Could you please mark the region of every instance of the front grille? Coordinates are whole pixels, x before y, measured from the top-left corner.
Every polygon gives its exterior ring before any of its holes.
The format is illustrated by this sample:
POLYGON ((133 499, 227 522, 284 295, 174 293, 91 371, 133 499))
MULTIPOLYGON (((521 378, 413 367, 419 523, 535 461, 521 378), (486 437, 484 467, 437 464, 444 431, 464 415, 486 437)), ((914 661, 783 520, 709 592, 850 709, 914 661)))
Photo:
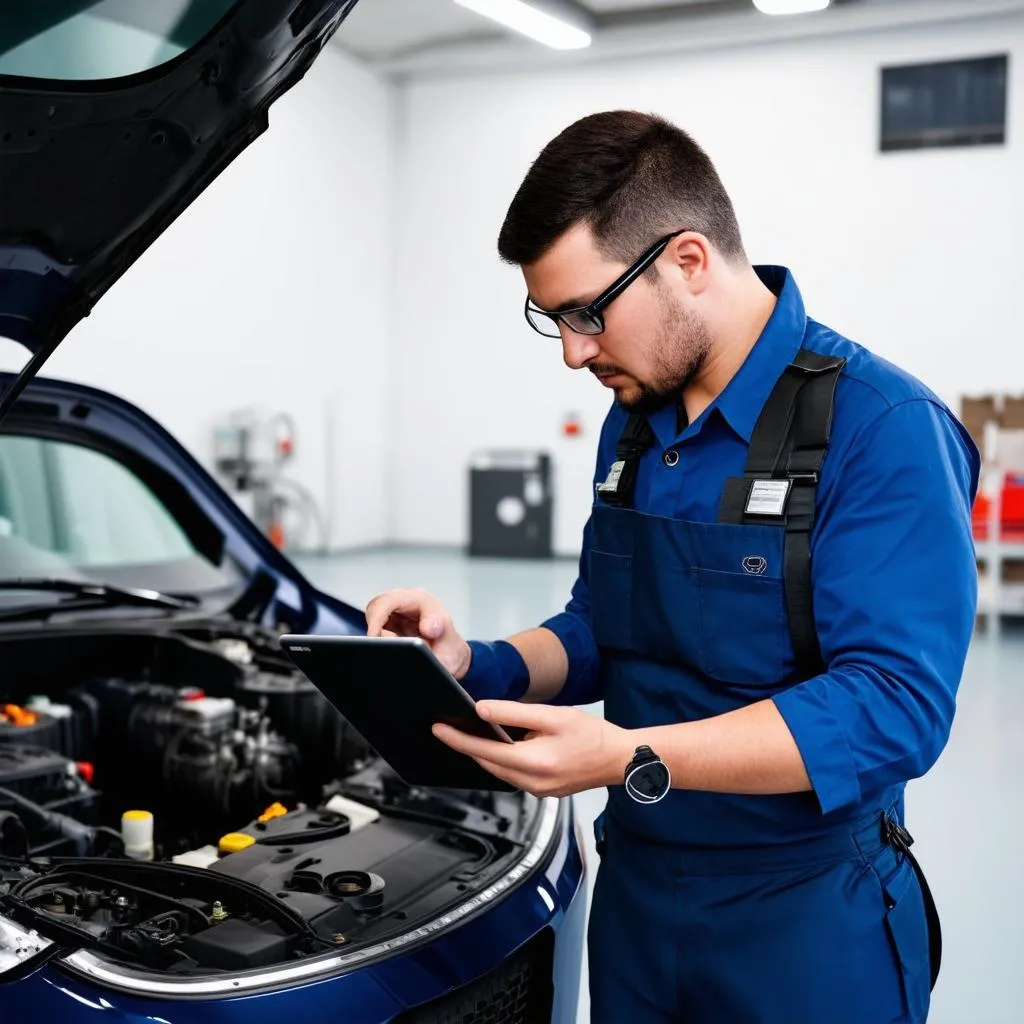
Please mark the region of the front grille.
POLYGON ((547 1024, 551 1018, 553 995, 552 971, 553 951, 553 934, 546 930, 488 974, 433 1001, 404 1012, 393 1019, 392 1024, 547 1024))

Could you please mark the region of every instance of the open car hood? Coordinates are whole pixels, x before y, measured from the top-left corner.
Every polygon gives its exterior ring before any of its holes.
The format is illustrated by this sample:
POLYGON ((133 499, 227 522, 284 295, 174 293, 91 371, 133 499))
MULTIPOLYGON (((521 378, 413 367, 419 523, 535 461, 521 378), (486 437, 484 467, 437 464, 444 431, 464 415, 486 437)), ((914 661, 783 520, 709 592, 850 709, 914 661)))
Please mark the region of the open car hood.
MULTIPOLYGON (((241 151, 268 127, 268 106, 298 81, 357 0, 221 0, 226 13, 194 46, 155 68, 123 77, 86 81, 0 76, 0 334, 25 346, 32 355, 14 384, 0 395, 0 419, 65 336, 136 259, 241 151)), ((47 6, 16 3, 0 15, 0 29, 17 21, 21 7, 30 12, 47 6)), ((64 7, 88 8, 89 3, 63 3, 64 7)))

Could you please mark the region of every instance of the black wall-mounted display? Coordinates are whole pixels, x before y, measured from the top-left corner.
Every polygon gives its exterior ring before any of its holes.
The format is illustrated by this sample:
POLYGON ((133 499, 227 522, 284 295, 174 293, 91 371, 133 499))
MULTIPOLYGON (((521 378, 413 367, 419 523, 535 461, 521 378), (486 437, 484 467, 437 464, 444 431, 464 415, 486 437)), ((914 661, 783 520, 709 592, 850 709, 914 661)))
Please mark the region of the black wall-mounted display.
POLYGON ((1005 143, 1009 60, 1006 54, 916 65, 883 68, 881 75, 881 132, 880 147, 883 152, 928 148, 1001 144, 1005 143))

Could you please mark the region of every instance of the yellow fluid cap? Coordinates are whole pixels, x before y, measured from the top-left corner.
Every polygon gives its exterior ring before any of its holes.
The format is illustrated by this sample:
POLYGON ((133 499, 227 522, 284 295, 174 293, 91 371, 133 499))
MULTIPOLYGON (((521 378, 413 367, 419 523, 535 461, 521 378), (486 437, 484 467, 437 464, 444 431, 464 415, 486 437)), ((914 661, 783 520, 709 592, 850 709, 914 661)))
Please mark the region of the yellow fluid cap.
POLYGON ((240 851, 255 843, 254 837, 244 833, 228 833, 221 837, 218 846, 220 853, 225 854, 235 853, 240 851))
POLYGON ((258 821, 263 822, 267 822, 277 817, 286 815, 289 811, 279 802, 274 802, 259 816, 258 821))
POLYGON ((128 810, 123 813, 122 818, 123 821, 149 821, 153 816, 151 812, 144 810, 128 810))

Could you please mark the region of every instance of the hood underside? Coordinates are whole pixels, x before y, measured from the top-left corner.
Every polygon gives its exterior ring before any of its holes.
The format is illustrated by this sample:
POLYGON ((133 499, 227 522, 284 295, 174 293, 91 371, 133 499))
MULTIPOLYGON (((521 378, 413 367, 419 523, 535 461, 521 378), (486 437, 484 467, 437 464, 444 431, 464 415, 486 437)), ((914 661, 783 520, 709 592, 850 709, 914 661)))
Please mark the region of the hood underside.
MULTIPOLYGON (((267 128, 267 108, 302 76, 357 0, 174 0, 182 15, 178 29, 198 9, 213 17, 227 10, 193 46, 155 67, 124 77, 88 80, 20 77, 0 74, 0 335, 22 344, 32 355, 16 384, 0 397, 0 418, 59 343, 121 275, 233 159, 267 128)), ((96 4, 75 0, 39 5, 37 0, 10 0, 0 16, 0 71, 5 51, 18 42, 19 18, 40 17, 35 9, 109 7, 114 0, 96 4)), ((171 0, 146 0, 151 7, 174 6, 171 0)))

